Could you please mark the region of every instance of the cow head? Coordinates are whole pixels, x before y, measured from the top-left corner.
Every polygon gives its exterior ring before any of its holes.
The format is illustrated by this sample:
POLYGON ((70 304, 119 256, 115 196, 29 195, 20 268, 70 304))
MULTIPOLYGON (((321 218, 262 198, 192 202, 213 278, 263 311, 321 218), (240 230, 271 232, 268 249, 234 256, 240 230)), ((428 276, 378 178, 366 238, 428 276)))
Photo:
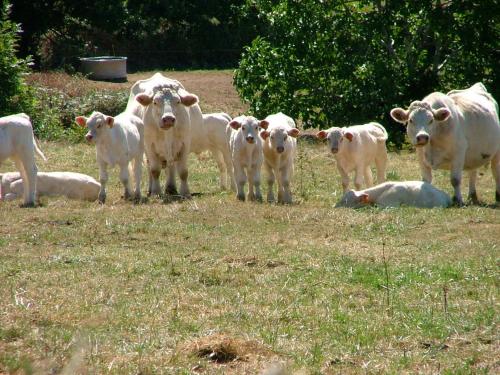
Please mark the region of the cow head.
POLYGON ((328 143, 328 147, 333 154, 337 154, 337 153, 342 151, 343 147, 345 147, 346 142, 352 142, 353 138, 353 133, 349 132, 344 129, 336 127, 332 127, 332 128, 318 132, 316 136, 317 138, 322 140, 326 139, 328 143))
POLYGON ((238 116, 229 123, 229 126, 233 129, 239 131, 247 142, 250 144, 254 144, 258 138, 259 128, 267 129, 269 123, 265 120, 259 120, 252 116, 238 116))
POLYGON ((349 190, 343 196, 336 205, 335 207, 339 207, 358 208, 363 207, 372 203, 368 194, 364 192, 349 190))
POLYGON ((449 109, 445 107, 440 108, 436 110, 432 109, 428 103, 420 101, 413 101, 407 111, 401 108, 393 108, 390 113, 392 118, 396 121, 401 123, 407 125, 407 134, 411 143, 417 147, 426 145, 430 142, 431 137, 439 123, 448 120, 451 114, 449 109))
POLYGON ((155 90, 152 92, 137 94, 135 100, 147 109, 146 110, 147 116, 151 116, 155 124, 162 130, 167 130, 174 126, 179 117, 187 117, 186 108, 195 104, 198 102, 198 96, 189 93, 180 87, 178 90, 163 87, 155 90))
POLYGON ((79 116, 75 118, 75 122, 79 125, 83 127, 87 127, 88 131, 85 137, 88 142, 94 142, 98 140, 102 136, 103 132, 107 132, 108 128, 112 128, 114 124, 114 118, 110 116, 107 116, 99 112, 93 112, 88 118, 83 116, 79 116))
POLYGON ((286 148, 288 137, 296 138, 300 135, 300 131, 296 128, 286 127, 278 126, 280 127, 274 127, 270 130, 264 130, 260 132, 261 139, 267 140, 268 138, 272 149, 279 153, 283 153, 286 148))

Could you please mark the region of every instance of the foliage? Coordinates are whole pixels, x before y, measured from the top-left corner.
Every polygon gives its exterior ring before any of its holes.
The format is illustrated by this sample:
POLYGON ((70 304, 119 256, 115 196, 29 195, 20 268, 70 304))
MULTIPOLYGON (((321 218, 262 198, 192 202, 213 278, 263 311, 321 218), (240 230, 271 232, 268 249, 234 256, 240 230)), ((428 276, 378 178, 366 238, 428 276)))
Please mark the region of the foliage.
POLYGON ((399 145, 403 142, 403 128, 390 121, 388 112, 395 105, 407 106, 411 100, 420 99, 431 91, 465 87, 477 81, 481 81, 497 96, 500 26, 490 15, 498 6, 494 0, 488 0, 473 4, 469 2, 430 0, 418 2, 405 0, 389 1, 294 1, 257 0, 250 2, 257 6, 260 16, 269 27, 269 35, 255 39, 245 51, 235 76, 235 84, 242 98, 249 102, 253 111, 260 116, 280 110, 302 120, 304 127, 322 127, 345 125, 373 120, 380 121, 388 127, 391 141, 399 145))
POLYGON ((23 82, 23 76, 28 70, 29 59, 21 59, 16 57, 18 34, 21 30, 19 25, 13 22, 9 19, 10 9, 9 1, 2 1, 0 11, 0 84, 2 88, 0 96, 0 116, 15 113, 30 107, 30 93, 28 88, 23 82))

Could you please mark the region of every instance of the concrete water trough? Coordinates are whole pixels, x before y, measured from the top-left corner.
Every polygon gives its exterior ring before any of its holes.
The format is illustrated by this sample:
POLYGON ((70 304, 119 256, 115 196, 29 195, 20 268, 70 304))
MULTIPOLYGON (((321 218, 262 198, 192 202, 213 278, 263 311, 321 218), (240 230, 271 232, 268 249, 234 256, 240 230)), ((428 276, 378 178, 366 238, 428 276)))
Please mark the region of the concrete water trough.
POLYGON ((127 72, 126 67, 127 57, 111 56, 98 56, 96 57, 88 57, 80 58, 81 64, 81 71, 92 79, 99 80, 127 80, 127 72))

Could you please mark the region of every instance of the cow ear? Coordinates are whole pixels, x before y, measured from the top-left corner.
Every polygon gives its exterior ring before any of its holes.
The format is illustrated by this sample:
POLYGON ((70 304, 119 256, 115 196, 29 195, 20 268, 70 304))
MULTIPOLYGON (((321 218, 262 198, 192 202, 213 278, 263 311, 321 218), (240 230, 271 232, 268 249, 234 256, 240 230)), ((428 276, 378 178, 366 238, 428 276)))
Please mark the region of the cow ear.
POLYGON ((241 126, 241 124, 236 120, 232 120, 229 124, 229 126, 235 130, 238 130, 241 126))
POLYGON ((342 135, 351 142, 352 142, 353 138, 353 133, 349 132, 346 132, 342 135))
POLYGON ((270 133, 268 131, 264 130, 260 132, 260 134, 261 138, 265 140, 266 139, 269 137, 270 133))
POLYGON ((79 126, 84 127, 86 126, 87 118, 83 116, 79 116, 75 118, 75 121, 79 126))
POLYGON ((361 193, 358 197, 360 202, 365 204, 369 204, 370 203, 369 194, 365 193, 361 193))
POLYGON ((188 93, 188 92, 184 90, 180 90, 179 93, 180 98, 183 105, 188 107, 193 105, 197 103, 198 102, 198 98, 196 95, 188 93))
POLYGON ((289 129, 287 132, 289 136, 296 138, 300 135, 300 133, 299 129, 295 128, 291 128, 293 129, 289 129))
POLYGON ((322 130, 320 131, 316 134, 316 137, 321 140, 325 139, 328 135, 328 133, 326 131, 322 130))
POLYGON ((114 117, 110 116, 105 116, 105 121, 109 128, 112 128, 114 124, 114 117))
POLYGON ((259 123, 259 127, 261 127, 263 129, 267 130, 268 126, 269 126, 269 122, 266 120, 261 120, 259 123))
POLYGON ((397 122, 404 124, 408 121, 408 111, 405 110, 401 108, 395 108, 391 110, 390 114, 393 119, 397 122))
POLYGON ((138 94, 135 96, 135 100, 141 104, 141 105, 146 106, 150 105, 153 99, 153 96, 145 93, 140 93, 142 94, 138 94))
POLYGON ((439 109, 433 112, 434 118, 435 120, 440 122, 445 121, 449 118, 451 114, 449 110, 446 108, 439 108, 439 109))

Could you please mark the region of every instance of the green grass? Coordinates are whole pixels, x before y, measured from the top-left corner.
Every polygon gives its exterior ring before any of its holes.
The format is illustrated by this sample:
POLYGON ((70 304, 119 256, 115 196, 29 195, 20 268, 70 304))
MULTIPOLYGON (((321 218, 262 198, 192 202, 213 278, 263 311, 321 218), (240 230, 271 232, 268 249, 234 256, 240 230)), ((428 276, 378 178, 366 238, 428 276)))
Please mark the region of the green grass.
MULTIPOLYGON (((232 193, 219 192, 216 166, 208 157, 190 158, 190 190, 201 194, 190 201, 167 203, 155 198, 138 205, 122 201, 116 170, 111 173, 107 205, 43 197, 41 208, 19 209, 19 201, 0 204, 0 373, 140 373, 144 374, 235 373, 256 374, 278 361, 292 373, 323 374, 346 373, 496 373, 499 368, 498 322, 500 222, 499 208, 493 208, 494 184, 489 170, 479 177, 478 194, 489 206, 425 210, 412 208, 351 210, 331 208, 340 196, 340 181, 333 160, 320 146, 301 144, 293 184, 295 204, 288 206, 238 202, 232 193), (224 364, 195 356, 189 345, 216 333, 235 341, 252 342, 263 351, 248 349, 245 357, 224 364)), ((50 161, 39 163, 39 170, 75 170, 98 177, 93 146, 43 142, 42 148, 50 161)), ((419 178, 415 154, 390 154, 389 176, 402 180, 419 178)), ((434 182, 451 193, 447 172, 437 171, 434 182)), ((6 163, 1 171, 11 170, 13 165, 6 163)))

